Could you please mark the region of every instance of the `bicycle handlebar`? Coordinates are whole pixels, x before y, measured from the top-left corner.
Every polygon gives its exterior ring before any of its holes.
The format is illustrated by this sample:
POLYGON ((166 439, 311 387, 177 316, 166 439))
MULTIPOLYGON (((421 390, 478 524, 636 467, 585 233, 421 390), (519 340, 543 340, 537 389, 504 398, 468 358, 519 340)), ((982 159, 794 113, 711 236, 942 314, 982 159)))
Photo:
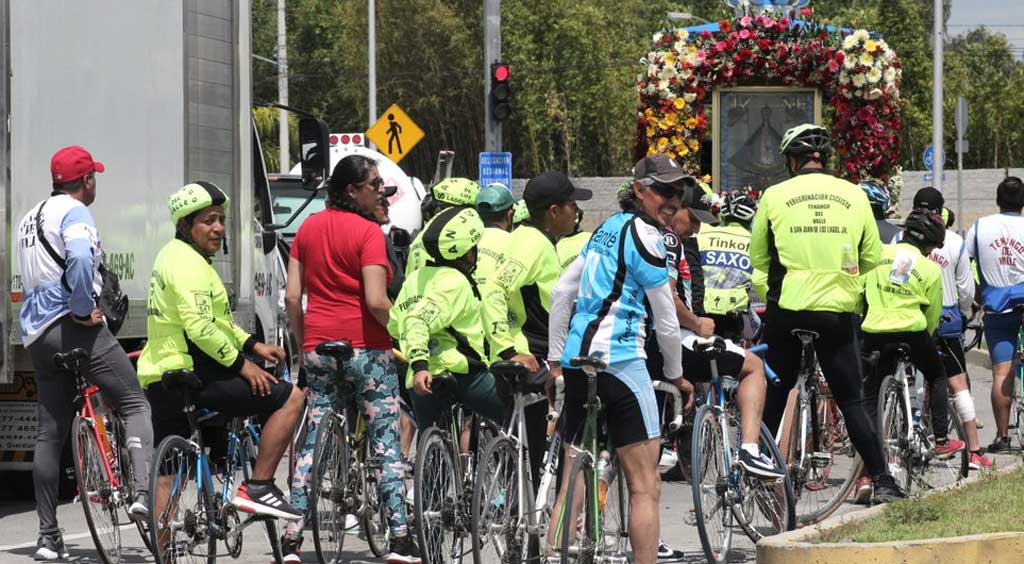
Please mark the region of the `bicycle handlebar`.
POLYGON ((748 351, 762 358, 767 379, 774 385, 779 385, 781 381, 777 374, 772 369, 768 364, 766 358, 766 353, 768 349, 768 345, 764 343, 749 348, 748 351))
POLYGON ((674 432, 681 428, 683 423, 683 414, 682 412, 684 405, 681 391, 674 385, 668 382, 662 381, 654 381, 653 386, 656 391, 667 393, 672 396, 672 400, 674 415, 672 420, 669 424, 669 431, 674 432))

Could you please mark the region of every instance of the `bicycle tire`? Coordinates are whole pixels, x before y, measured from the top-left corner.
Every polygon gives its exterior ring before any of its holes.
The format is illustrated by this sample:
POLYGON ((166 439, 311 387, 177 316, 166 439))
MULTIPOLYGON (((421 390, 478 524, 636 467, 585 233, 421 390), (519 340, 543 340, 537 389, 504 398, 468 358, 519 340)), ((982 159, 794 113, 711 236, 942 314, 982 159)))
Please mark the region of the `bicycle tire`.
POLYGON ((457 471, 448 438, 438 427, 432 427, 420 432, 421 436, 417 449, 414 484, 415 484, 414 511, 423 564, 454 564, 462 560, 462 539, 456 530, 459 513, 462 509, 461 491, 462 483, 457 471))
POLYGON ((622 558, 623 562, 628 561, 627 556, 629 533, 629 494, 623 468, 621 463, 615 463, 616 471, 613 483, 609 485, 607 500, 601 513, 600 518, 602 527, 603 553, 622 558))
POLYGON ((344 416, 332 413, 322 419, 315 443, 308 514, 312 528, 315 552, 320 564, 341 564, 346 531, 345 522, 349 510, 345 498, 348 493, 351 461, 347 433, 347 421, 344 416))
MULTIPOLYGON (((744 531, 752 542, 756 543, 763 538, 795 529, 796 523, 795 497, 792 482, 787 474, 781 481, 769 482, 745 474, 741 480, 742 499, 751 501, 743 505, 744 518, 738 519, 744 531)), ((775 442, 773 435, 762 422, 759 443, 760 452, 767 454, 770 459, 774 461, 776 470, 786 472, 786 464, 775 442)))
POLYGON ((371 461, 368 438, 364 436, 360 450, 361 455, 360 462, 363 498, 363 512, 361 518, 361 526, 368 545, 372 553, 378 558, 384 558, 389 550, 390 533, 387 504, 383 503, 380 492, 380 477, 382 470, 380 462, 371 461))
POLYGON ((849 496, 863 468, 863 462, 841 427, 842 417, 837 404, 830 398, 819 396, 816 402, 816 420, 819 430, 815 435, 809 409, 800 408, 800 422, 791 428, 790 442, 791 448, 786 459, 796 503, 797 523, 801 526, 820 522, 834 513, 849 496), (814 460, 814 455, 827 455, 830 461, 824 467, 814 460), (806 441, 800 442, 800 436, 802 427, 806 441))
POLYGON ((910 415, 907 411, 901 395, 902 384, 898 383, 893 375, 887 375, 883 380, 879 390, 878 403, 878 428, 887 467, 897 484, 905 493, 909 494, 913 476, 912 466, 910 462, 909 447, 906 443, 906 436, 912 424, 910 415))
POLYGON ((708 562, 714 564, 721 564, 727 561, 732 542, 732 525, 734 516, 729 506, 718 492, 718 485, 728 482, 729 466, 724 453, 724 441, 716 412, 712 405, 702 405, 695 416, 693 438, 691 449, 692 473, 692 494, 697 528, 703 551, 708 562))
MULTIPOLYGON (((1024 361, 1021 361, 1016 370, 1016 374, 1013 375, 1014 383, 1012 396, 1013 400, 1011 408, 1011 413, 1014 419, 1010 423, 1014 424, 1016 437, 1019 445, 1024 450, 1024 396, 1024 361)), ((1024 333, 1020 337, 1020 346, 1024 348, 1024 333)), ((1023 357, 1024 353, 1020 353, 1023 357)))
POLYGON ((597 530, 601 525, 597 508, 598 502, 598 493, 594 487, 594 462, 591 453, 584 451, 577 454, 569 477, 567 494, 561 517, 561 563, 586 564, 595 564, 600 547, 597 530), (575 494, 582 486, 583 492, 581 508, 583 520, 581 531, 579 524, 581 515, 575 511, 575 494))
MULTIPOLYGON (((957 414, 955 407, 951 399, 948 403, 948 412, 947 435, 951 440, 958 440, 964 442, 965 448, 948 459, 941 459, 933 456, 933 452, 916 453, 915 459, 916 467, 914 474, 915 481, 925 490, 942 488, 959 482, 968 476, 970 455, 966 445, 966 433, 964 427, 957 414)), ((923 436, 918 439, 923 444, 934 446, 934 430, 930 415, 925 413, 925 427, 920 431, 923 436)))
MULTIPOLYGON (((77 415, 74 421, 72 439, 73 464, 79 493, 87 524, 101 561, 105 564, 119 564, 121 560, 121 540, 118 513, 117 493, 112 489, 108 478, 102 448, 96 438, 94 423, 90 420, 77 415)), ((116 468, 111 467, 112 472, 116 472, 116 468)))
POLYGON ((476 477, 474 481, 471 506, 471 532, 474 564, 513 564, 525 561, 527 523, 519 522, 519 508, 524 507, 524 515, 528 515, 529 508, 527 501, 519 498, 521 476, 520 465, 526 461, 519 460, 516 445, 507 436, 499 436, 484 447, 478 460, 476 477))
POLYGON ((208 527, 211 519, 213 505, 208 492, 202 495, 198 489, 198 480, 197 476, 199 452, 189 441, 179 436, 170 436, 162 440, 156 451, 150 470, 150 496, 151 504, 149 530, 157 564, 176 564, 180 562, 201 562, 204 558, 208 564, 216 564, 216 537, 210 534, 208 527), (165 478, 169 490, 165 506, 161 501, 161 478, 165 478), (169 539, 166 545, 160 539, 168 520, 172 525, 169 539), (206 554, 195 554, 192 550, 206 542, 206 554), (179 541, 176 537, 179 531, 185 534, 179 541))

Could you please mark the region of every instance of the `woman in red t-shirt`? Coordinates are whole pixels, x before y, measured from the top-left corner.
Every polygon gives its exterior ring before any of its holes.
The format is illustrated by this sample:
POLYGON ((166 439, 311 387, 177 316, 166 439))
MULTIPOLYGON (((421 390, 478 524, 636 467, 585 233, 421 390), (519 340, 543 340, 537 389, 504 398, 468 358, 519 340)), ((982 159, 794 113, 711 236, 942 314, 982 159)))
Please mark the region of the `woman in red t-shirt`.
MULTIPOLYGON (((308 492, 318 425, 325 414, 338 407, 337 383, 340 376, 354 385, 356 401, 369 426, 370 452, 382 461, 381 498, 388 508, 391 543, 388 564, 419 564, 419 549, 409 533, 405 502, 404 467, 401 457, 399 421, 399 387, 387 325, 391 303, 385 292, 393 274, 388 260, 383 232, 374 218, 382 204, 382 183, 374 160, 351 154, 336 165, 327 186, 327 209, 308 218, 298 230, 291 249, 286 294, 286 306, 291 328, 303 349, 302 360, 307 377, 309 414, 306 441, 299 454, 292 483, 291 502, 300 512, 308 510, 308 492), (348 340, 356 353, 339 371, 332 357, 316 355, 315 349, 320 343, 348 340), (304 293, 309 301, 304 312, 302 302, 304 293)), ((304 520, 289 522, 282 542, 286 561, 297 562, 304 520)))

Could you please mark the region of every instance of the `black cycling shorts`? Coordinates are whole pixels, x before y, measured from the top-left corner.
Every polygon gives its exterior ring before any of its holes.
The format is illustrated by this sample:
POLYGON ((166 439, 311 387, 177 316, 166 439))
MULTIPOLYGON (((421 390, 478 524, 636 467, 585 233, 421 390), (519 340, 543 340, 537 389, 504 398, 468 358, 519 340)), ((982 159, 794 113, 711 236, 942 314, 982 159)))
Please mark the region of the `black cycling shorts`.
POLYGON ((939 351, 944 365, 946 377, 949 378, 967 373, 966 364, 966 358, 962 339, 959 337, 938 337, 942 342, 939 347, 939 351))
MULTIPOLYGON (((712 376, 709 355, 694 350, 696 339, 692 334, 686 334, 682 340, 682 357, 683 375, 689 382, 709 382, 712 376)), ((726 350, 715 355, 719 377, 737 377, 740 373, 744 364, 746 351, 731 341, 726 340, 726 350)))
MULTIPOLYGON (((249 382, 236 373, 225 370, 219 371, 206 371, 198 373, 204 382, 205 386, 196 399, 198 408, 216 412, 227 417, 269 416, 286 404, 294 385, 285 381, 279 381, 271 386, 269 395, 264 396, 253 395, 249 382)), ((158 445, 166 436, 177 435, 188 438, 190 435, 188 420, 184 412, 184 398, 179 392, 167 390, 160 381, 149 384, 145 392, 151 406, 153 419, 154 445, 158 445)))
MULTIPOLYGON (((605 411, 605 418, 609 440, 614 448, 622 447, 646 441, 651 439, 641 406, 636 396, 629 387, 616 376, 603 372, 597 374, 597 394, 605 411)), ((580 445, 583 439, 583 432, 586 419, 587 377, 581 370, 567 368, 563 370, 564 377, 563 438, 569 444, 580 445)))

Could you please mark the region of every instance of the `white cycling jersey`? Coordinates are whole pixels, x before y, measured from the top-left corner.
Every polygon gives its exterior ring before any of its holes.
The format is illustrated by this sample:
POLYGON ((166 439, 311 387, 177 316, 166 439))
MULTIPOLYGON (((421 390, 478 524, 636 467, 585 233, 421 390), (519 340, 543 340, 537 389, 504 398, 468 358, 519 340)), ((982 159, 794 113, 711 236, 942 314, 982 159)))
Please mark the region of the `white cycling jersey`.
POLYGON ((965 242, 969 254, 978 264, 984 302, 987 311, 1002 312, 1011 309, 1015 304, 1024 301, 1024 218, 1019 214, 1001 213, 981 218, 968 231, 965 242))

